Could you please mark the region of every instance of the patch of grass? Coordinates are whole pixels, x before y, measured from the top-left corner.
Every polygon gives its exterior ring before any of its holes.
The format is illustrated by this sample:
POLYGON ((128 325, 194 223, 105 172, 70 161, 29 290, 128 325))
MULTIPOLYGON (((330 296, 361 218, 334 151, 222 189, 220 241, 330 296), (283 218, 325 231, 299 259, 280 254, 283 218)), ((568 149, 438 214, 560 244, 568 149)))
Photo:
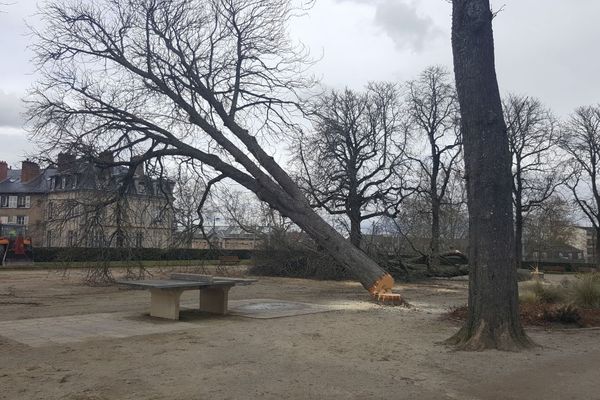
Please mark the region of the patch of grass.
POLYGON ((519 301, 524 304, 533 304, 537 303, 548 304, 556 304, 565 301, 567 297, 567 291, 564 287, 545 284, 539 281, 533 281, 522 284, 519 293, 519 301))
POLYGON ((526 290, 528 291, 523 291, 519 293, 519 300, 520 304, 535 304, 539 302, 539 298, 538 297, 534 292, 530 291, 526 290))
POLYGON ((572 302, 578 306, 584 308, 600 308, 600 274, 595 273, 593 274, 587 274, 579 275, 575 281, 572 284, 570 288, 571 292, 572 302))
POLYGON ((549 304, 554 304, 559 303, 565 300, 566 296, 566 292, 563 288, 556 286, 550 285, 546 285, 539 281, 536 281, 534 286, 533 291, 537 296, 542 303, 549 304))

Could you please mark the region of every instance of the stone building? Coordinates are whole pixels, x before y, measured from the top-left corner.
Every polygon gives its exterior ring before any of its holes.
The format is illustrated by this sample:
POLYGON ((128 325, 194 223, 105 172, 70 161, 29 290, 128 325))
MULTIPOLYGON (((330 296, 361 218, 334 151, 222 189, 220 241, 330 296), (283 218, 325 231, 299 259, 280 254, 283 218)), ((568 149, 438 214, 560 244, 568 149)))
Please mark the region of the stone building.
POLYGON ((56 166, 56 172, 50 180, 47 201, 46 246, 51 247, 75 246, 80 247, 130 247, 163 248, 170 246, 172 241, 173 223, 172 200, 173 182, 150 178, 145 174, 142 165, 130 175, 128 167, 118 166, 104 167, 68 154, 60 154, 56 166))
MULTIPOLYGON (((257 233, 248 232, 237 226, 214 226, 207 229, 206 234, 213 245, 222 250, 256 250, 264 246, 264 242, 268 229, 263 227, 257 229, 265 232, 261 234, 257 233)), ((199 231, 193 238, 189 247, 196 249, 207 249, 211 247, 202 234, 199 231)))
POLYGON ((5 161, 0 161, 0 224, 10 224, 24 226, 34 245, 39 246, 45 242, 46 202, 49 189, 49 182, 56 171, 52 168, 41 170, 38 164, 30 161, 23 161, 20 169, 10 169, 5 161))
POLYGON ((87 160, 68 154, 60 154, 56 163, 43 170, 34 162, 24 161, 20 170, 9 169, 6 162, 0 162, 0 223, 24 225, 35 247, 152 247, 163 248, 171 245, 173 228, 172 196, 173 182, 151 178, 146 175, 142 166, 129 175, 129 168, 120 166, 102 167, 87 160), (128 184, 123 186, 126 177, 128 184))

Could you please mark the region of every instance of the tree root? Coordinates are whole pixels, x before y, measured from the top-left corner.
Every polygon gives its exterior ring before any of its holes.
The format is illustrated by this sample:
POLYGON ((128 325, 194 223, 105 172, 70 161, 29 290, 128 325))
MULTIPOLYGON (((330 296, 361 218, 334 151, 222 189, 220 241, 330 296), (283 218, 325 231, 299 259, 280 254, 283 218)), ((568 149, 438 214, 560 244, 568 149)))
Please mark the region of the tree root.
POLYGON ((493 329, 486 324, 485 321, 480 321, 477 326, 469 329, 468 325, 463 327, 454 335, 442 343, 443 344, 454 347, 455 350, 464 351, 482 351, 492 349, 503 351, 515 352, 540 346, 529 339, 525 332, 521 329, 512 327, 508 324, 498 326, 493 329))

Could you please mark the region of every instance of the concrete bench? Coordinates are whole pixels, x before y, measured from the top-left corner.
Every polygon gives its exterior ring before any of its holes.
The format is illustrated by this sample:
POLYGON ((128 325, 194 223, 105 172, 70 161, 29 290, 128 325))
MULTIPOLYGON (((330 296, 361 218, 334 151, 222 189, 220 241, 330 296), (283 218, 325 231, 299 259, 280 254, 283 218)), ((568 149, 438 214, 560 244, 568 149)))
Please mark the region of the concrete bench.
POLYGON ((121 280, 116 283, 138 288, 148 289, 151 295, 150 316, 174 320, 179 320, 180 302, 181 293, 186 290, 199 290, 199 311, 223 315, 227 314, 228 308, 228 292, 235 285, 247 285, 257 281, 253 279, 249 279, 222 277, 215 277, 206 275, 177 273, 171 274, 170 279, 158 280, 143 280, 137 281, 121 280))

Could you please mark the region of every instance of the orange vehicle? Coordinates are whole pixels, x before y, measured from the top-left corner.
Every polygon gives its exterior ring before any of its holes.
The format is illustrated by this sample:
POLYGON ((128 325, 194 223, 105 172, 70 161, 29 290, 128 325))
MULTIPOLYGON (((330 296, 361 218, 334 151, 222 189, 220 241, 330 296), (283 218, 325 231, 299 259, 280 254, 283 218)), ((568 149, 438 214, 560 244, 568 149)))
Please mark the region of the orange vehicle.
POLYGON ((0 265, 5 265, 9 262, 32 262, 32 243, 31 238, 27 236, 26 227, 22 225, 14 224, 0 224, 0 265))

